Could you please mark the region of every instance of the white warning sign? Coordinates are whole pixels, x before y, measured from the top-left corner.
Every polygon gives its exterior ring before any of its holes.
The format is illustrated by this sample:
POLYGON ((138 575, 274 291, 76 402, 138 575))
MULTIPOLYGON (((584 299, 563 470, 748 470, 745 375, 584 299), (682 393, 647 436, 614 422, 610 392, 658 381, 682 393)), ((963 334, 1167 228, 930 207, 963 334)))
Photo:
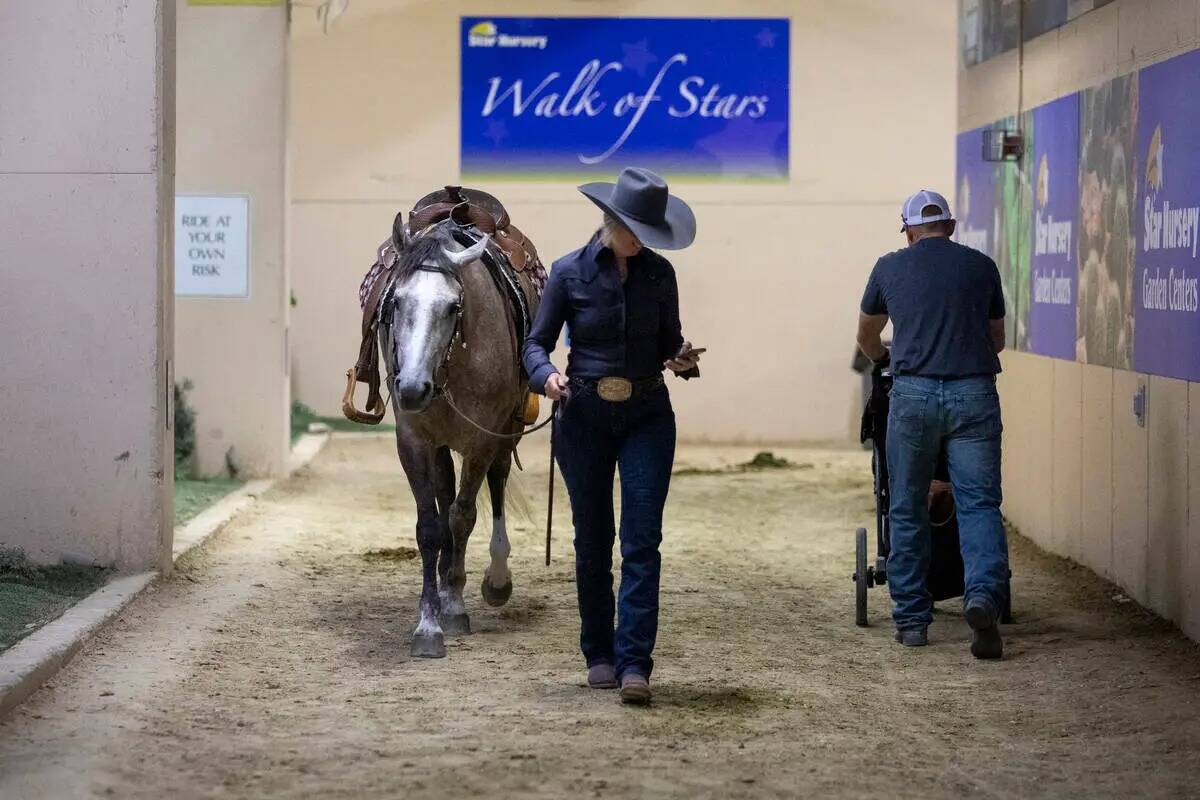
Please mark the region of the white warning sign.
POLYGON ((249 238, 248 233, 249 197, 244 195, 213 196, 181 195, 176 197, 175 210, 175 295, 180 296, 249 297, 249 238))

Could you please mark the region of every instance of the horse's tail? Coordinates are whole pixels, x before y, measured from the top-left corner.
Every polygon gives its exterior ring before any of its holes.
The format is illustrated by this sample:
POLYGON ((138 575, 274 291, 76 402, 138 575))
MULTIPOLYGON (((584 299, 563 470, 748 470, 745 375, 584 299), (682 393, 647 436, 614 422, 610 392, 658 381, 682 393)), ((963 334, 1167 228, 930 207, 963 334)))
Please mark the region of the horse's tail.
POLYGON ((508 514, 532 526, 535 525, 532 509, 528 496, 523 489, 517 473, 512 471, 506 484, 505 501, 505 507, 508 514))
MULTIPOLYGON (((532 526, 537 525, 534 521, 532 508, 527 493, 523 490, 516 471, 512 470, 509 475, 505 488, 505 510, 510 519, 515 518, 532 526)), ((480 499, 490 505, 491 501, 490 490, 488 482, 484 481, 481 487, 481 492, 484 496, 480 499)), ((461 456, 453 452, 456 473, 461 471, 461 456)))

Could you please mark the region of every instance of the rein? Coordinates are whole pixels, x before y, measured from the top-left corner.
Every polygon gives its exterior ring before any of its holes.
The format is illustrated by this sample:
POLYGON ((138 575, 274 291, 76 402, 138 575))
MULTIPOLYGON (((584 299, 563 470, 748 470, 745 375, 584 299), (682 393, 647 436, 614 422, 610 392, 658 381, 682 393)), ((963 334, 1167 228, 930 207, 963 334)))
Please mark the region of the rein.
POLYGON ((470 418, 455 405, 448 391, 435 388, 435 397, 441 397, 456 414, 480 432, 497 439, 514 440, 536 432, 551 424, 554 419, 553 411, 547 419, 528 429, 514 434, 506 434, 490 431, 470 418))

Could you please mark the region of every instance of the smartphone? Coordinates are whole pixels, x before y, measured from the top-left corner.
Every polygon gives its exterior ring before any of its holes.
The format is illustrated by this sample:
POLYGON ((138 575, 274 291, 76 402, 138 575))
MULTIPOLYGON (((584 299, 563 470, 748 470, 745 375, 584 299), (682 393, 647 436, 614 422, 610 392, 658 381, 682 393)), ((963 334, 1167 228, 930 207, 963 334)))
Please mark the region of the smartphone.
POLYGON ((697 355, 705 353, 708 349, 703 347, 699 348, 694 347, 683 355, 697 355))

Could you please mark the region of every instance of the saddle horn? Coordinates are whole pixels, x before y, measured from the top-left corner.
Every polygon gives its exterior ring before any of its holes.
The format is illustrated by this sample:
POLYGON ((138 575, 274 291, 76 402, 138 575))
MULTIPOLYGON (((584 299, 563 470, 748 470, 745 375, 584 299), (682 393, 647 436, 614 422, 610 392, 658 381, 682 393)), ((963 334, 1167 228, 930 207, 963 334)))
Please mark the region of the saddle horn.
POLYGON ((443 247, 443 252, 446 258, 456 266, 462 266, 480 258, 486 250, 491 238, 487 234, 483 234, 479 241, 470 247, 457 252, 453 252, 443 247))

